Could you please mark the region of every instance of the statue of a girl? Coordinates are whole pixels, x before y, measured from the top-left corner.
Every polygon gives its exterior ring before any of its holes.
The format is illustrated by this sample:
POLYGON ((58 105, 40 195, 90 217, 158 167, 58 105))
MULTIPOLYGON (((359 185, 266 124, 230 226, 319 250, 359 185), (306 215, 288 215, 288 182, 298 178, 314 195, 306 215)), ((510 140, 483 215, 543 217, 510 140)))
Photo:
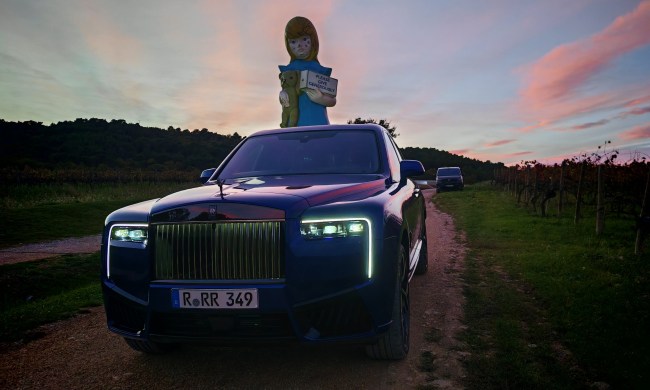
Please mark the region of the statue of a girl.
MULTIPOLYGON (((313 24, 306 18, 297 16, 291 19, 287 24, 285 30, 285 44, 291 59, 290 63, 285 66, 279 65, 281 79, 283 73, 289 71, 298 71, 307 70, 329 76, 333 69, 321 66, 317 59, 319 44, 317 33, 313 24)), ((329 123, 326 108, 336 105, 336 97, 322 92, 313 88, 302 88, 298 97, 298 117, 297 126, 324 125, 329 123)), ((280 103, 285 107, 289 107, 290 103, 289 95, 285 89, 279 95, 280 103)))

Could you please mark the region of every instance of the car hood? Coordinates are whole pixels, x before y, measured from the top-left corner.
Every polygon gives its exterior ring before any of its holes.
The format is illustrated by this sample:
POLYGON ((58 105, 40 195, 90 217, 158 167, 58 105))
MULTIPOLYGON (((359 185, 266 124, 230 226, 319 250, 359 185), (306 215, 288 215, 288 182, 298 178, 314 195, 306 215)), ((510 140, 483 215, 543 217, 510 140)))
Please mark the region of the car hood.
POLYGON ((247 178, 227 181, 221 185, 212 182, 207 185, 171 194, 158 200, 152 207, 152 215, 160 215, 158 219, 167 221, 195 219, 208 218, 224 219, 294 218, 300 215, 306 208, 329 203, 362 199, 382 191, 386 188, 386 179, 379 175, 313 175, 309 176, 280 176, 247 178), (281 215, 274 211, 282 211, 281 215))

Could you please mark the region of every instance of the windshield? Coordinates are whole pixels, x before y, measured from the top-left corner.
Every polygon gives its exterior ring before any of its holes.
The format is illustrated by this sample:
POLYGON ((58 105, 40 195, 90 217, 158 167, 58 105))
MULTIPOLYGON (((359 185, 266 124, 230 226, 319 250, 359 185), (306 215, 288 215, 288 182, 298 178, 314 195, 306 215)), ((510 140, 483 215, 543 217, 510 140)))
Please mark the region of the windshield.
POLYGON ((380 173, 380 167, 377 142, 374 132, 368 131, 343 130, 339 131, 311 131, 264 135, 248 138, 219 174, 221 179, 261 176, 279 175, 320 174, 357 174, 380 173))
POLYGON ((437 174, 439 176, 460 176, 461 172, 460 173, 460 168, 440 168, 442 169, 438 169, 437 174))

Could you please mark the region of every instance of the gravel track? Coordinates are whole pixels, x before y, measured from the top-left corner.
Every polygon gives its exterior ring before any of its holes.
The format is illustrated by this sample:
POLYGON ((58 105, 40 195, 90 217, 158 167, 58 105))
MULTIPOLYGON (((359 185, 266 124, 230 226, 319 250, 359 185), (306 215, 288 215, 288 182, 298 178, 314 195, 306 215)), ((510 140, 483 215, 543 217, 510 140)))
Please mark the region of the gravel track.
POLYGON ((67 254, 73 254, 92 253, 100 250, 101 240, 101 235, 93 235, 84 237, 64 239, 53 241, 33 244, 23 245, 15 247, 0 249, 0 265, 10 264, 29 261, 39 260, 55 256, 67 254))

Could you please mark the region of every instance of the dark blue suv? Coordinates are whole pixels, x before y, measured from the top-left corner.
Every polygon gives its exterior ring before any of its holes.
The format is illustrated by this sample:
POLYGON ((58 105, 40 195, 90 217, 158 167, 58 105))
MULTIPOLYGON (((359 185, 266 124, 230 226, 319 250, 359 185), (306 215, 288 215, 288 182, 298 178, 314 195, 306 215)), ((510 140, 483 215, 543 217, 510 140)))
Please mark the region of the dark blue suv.
POLYGON ((102 287, 109 330, 123 336, 131 347, 141 352, 162 353, 174 344, 187 342, 218 343, 296 340, 307 343, 355 342, 366 344, 367 355, 380 359, 401 359, 408 353, 410 317, 409 283, 413 274, 427 271, 427 250, 424 197, 410 178, 425 173, 421 162, 402 159, 390 134, 380 126, 368 124, 315 126, 262 131, 246 137, 218 167, 201 174, 205 185, 120 209, 107 216, 102 243, 102 287))
POLYGON ((459 167, 441 167, 437 169, 436 178, 436 186, 437 192, 441 192, 449 190, 463 190, 464 186, 464 182, 461 170, 459 167))

